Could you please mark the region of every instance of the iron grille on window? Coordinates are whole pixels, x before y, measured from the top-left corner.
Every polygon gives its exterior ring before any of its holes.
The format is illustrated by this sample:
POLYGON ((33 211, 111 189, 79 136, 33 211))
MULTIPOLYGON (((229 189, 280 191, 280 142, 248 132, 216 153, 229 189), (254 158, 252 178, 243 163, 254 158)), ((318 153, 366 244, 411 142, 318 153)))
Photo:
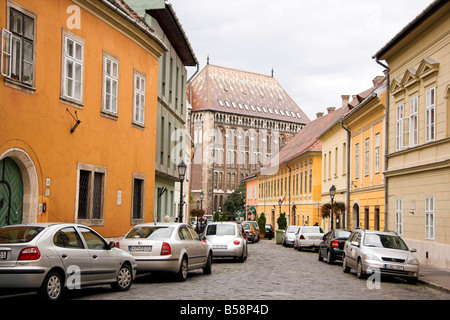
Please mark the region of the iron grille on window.
POLYGON ((89 190, 89 186, 90 176, 91 172, 89 171, 84 170, 80 170, 79 189, 78 211, 78 219, 87 219, 88 217, 88 206, 89 190))
POLYGON ((134 179, 134 186, 133 191, 134 189, 133 206, 133 219, 141 219, 142 217, 142 192, 143 180, 139 179, 134 179))

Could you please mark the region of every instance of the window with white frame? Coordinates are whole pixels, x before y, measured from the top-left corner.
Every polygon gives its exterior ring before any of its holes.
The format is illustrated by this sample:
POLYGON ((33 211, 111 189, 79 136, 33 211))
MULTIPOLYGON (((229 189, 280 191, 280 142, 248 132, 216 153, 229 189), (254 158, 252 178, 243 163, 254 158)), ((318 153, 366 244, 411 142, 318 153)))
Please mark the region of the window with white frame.
POLYGON ((355 178, 358 179, 359 177, 359 146, 358 142, 355 146, 355 178))
POLYGON ((398 235, 403 235, 403 199, 396 199, 395 210, 395 229, 398 235))
POLYGON ((36 15, 18 6, 8 2, 9 26, 9 30, 2 29, 1 48, 1 74, 7 78, 19 83, 32 87, 34 87, 35 61, 35 25, 36 15))
POLYGON ((418 96, 414 96, 410 101, 410 147, 413 147, 418 145, 418 96))
POLYGON ((403 148, 403 140, 404 124, 403 119, 404 121, 404 105, 405 104, 401 103, 397 105, 397 112, 396 131, 396 142, 397 150, 402 150, 403 148))
POLYGON ((77 103, 83 103, 83 81, 84 73, 83 75, 84 55, 84 40, 66 31, 65 30, 63 38, 63 65, 62 70, 63 74, 62 79, 62 97, 77 103))
POLYGON ((437 88, 433 87, 426 91, 426 142, 434 141, 435 139, 435 109, 436 105, 435 101, 436 93, 436 89, 437 88))
POLYGON ((366 139, 365 140, 365 158, 364 162, 365 172, 365 176, 369 176, 370 166, 370 139, 368 138, 366 139))
POLYGON ((432 196, 428 197, 426 197, 425 210, 425 238, 428 240, 434 240, 435 236, 435 198, 432 196))
POLYGON ((134 77, 134 92, 133 123, 143 126, 145 124, 144 120, 145 114, 145 89, 146 83, 145 85, 146 80, 144 75, 139 73, 135 72, 134 77))
POLYGON ((376 133, 375 136, 375 174, 381 173, 380 172, 380 133, 376 133))
POLYGON ((118 91, 119 63, 117 59, 108 54, 104 53, 103 60, 103 98, 102 111, 115 115, 117 115, 118 95, 118 91))

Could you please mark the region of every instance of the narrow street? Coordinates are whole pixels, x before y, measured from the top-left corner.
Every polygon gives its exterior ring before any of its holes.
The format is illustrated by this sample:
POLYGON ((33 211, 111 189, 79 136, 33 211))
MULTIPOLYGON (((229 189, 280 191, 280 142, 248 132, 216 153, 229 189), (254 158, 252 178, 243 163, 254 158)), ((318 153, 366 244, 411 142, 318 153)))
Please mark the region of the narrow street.
POLYGON ((68 299, 97 300, 275 300, 429 300, 450 300, 450 294, 428 287, 422 284, 411 285, 400 279, 383 279, 378 290, 373 282, 368 284, 374 289, 369 289, 367 281, 358 279, 355 273, 346 274, 342 272, 340 261, 330 266, 325 262, 319 262, 317 253, 310 251, 299 251, 276 244, 275 240, 262 240, 258 243, 249 243, 249 256, 247 262, 241 263, 230 260, 214 260, 212 275, 203 275, 200 269, 190 272, 187 281, 183 283, 174 281, 169 275, 165 276, 140 275, 129 291, 121 293, 111 291, 109 286, 90 288, 68 294, 68 299))

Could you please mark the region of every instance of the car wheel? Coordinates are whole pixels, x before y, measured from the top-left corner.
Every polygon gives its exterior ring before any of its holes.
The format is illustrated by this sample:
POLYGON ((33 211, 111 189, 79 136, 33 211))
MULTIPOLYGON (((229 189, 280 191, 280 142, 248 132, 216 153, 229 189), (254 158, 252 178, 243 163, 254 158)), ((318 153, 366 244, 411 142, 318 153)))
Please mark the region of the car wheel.
POLYGON ((111 285, 114 290, 119 291, 125 291, 129 290, 132 284, 132 271, 131 267, 127 264, 123 264, 121 267, 117 276, 116 282, 112 283, 111 285))
POLYGON ((186 256, 184 256, 181 263, 180 268, 177 274, 176 273, 176 278, 177 280, 182 282, 186 280, 187 278, 188 269, 188 265, 186 256))
POLYGON ((212 272, 212 255, 213 254, 209 253, 207 259, 205 267, 203 269, 203 274, 211 274, 212 272))
POLYGON ((348 267, 347 262, 345 255, 343 255, 343 261, 342 268, 344 273, 349 273, 350 271, 350 267, 348 267))
POLYGON ((238 262, 243 263, 246 259, 245 254, 246 256, 245 248, 244 248, 241 256, 237 258, 238 262))
POLYGON ((54 271, 50 271, 47 275, 38 293, 41 298, 48 301, 56 301, 60 299, 62 295, 63 289, 63 281, 61 276, 58 272, 54 271))
POLYGON ((359 259, 357 265, 357 277, 360 279, 364 279, 365 277, 365 275, 362 268, 362 263, 361 259, 359 259))
POLYGON ((331 251, 330 249, 327 254, 327 262, 328 264, 332 264, 334 261, 331 251))

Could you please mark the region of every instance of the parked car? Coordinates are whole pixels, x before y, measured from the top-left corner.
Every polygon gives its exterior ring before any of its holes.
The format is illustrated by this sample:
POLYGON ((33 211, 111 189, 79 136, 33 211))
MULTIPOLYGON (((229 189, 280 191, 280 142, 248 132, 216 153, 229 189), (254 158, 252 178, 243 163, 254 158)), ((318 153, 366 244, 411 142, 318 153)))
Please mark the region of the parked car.
POLYGON ((356 269, 358 278, 363 278, 367 275, 379 271, 381 275, 400 277, 406 279, 409 283, 416 284, 419 274, 419 261, 415 255, 416 249, 409 249, 400 236, 393 232, 387 232, 363 230, 354 230, 346 241, 344 246, 343 261, 343 271, 347 273, 352 269, 356 269))
POLYGON ((247 222, 253 225, 256 231, 257 237, 256 242, 259 242, 260 240, 260 229, 258 223, 255 221, 244 221, 244 223, 247 222))
POLYGON ((292 246, 294 243, 295 237, 300 228, 300 226, 289 226, 283 235, 282 240, 282 245, 285 246, 292 246))
POLYGON ((247 242, 243 235, 239 224, 231 222, 215 222, 207 226, 203 234, 205 239, 211 244, 214 258, 222 257, 232 257, 243 263, 247 258, 248 254, 247 247, 247 242))
POLYGON ((274 230, 272 225, 270 224, 266 224, 265 227, 265 239, 269 239, 269 240, 274 238, 274 230))
POLYGON ((303 248, 307 248, 318 249, 321 242, 323 238, 324 232, 320 226, 302 226, 300 228, 295 236, 294 245, 293 245, 295 249, 302 250, 303 248))
POLYGON ((121 291, 129 290, 136 275, 136 262, 130 254, 116 248, 114 242, 108 243, 97 233, 87 226, 70 223, 37 223, 0 227, 0 288, 18 289, 22 288, 37 290, 39 295, 46 300, 59 300, 66 288, 73 289, 88 285, 111 284, 114 289, 121 291))
POLYGON ((244 222, 243 225, 245 236, 247 239, 247 240, 252 242, 253 243, 257 242, 259 235, 256 230, 252 223, 246 222, 244 222))
POLYGON ((188 271, 201 268, 204 274, 211 274, 212 264, 212 247, 206 241, 202 241, 197 233, 190 225, 183 223, 146 223, 137 225, 131 229, 119 243, 119 247, 128 252, 135 257, 138 272, 154 271, 173 273, 178 281, 185 281, 188 275, 188 271))
POLYGON ((326 257, 328 265, 332 263, 336 260, 342 260, 342 255, 345 242, 351 233, 350 231, 341 229, 334 229, 326 233, 323 237, 323 241, 319 245, 318 261, 323 261, 323 257, 326 257))

